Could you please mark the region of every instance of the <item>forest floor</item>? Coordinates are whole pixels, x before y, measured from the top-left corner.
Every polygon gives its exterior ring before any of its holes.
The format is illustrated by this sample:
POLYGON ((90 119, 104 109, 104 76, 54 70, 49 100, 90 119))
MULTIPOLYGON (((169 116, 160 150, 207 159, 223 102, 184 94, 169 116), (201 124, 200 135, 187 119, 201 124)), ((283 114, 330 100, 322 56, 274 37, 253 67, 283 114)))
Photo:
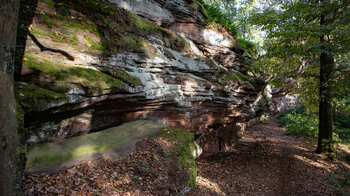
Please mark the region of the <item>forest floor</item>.
MULTIPOLYGON (((198 170, 197 181, 197 188, 188 194, 192 196, 203 195, 266 195, 270 196, 277 195, 336 195, 335 189, 325 186, 319 182, 323 181, 331 184, 332 178, 328 177, 330 173, 334 174, 340 179, 335 182, 343 183, 345 176, 350 174, 349 148, 337 146, 337 161, 331 162, 324 157, 315 153, 315 146, 307 143, 301 138, 285 135, 285 129, 279 127, 276 118, 272 117, 267 124, 259 124, 247 129, 243 138, 228 152, 218 154, 214 156, 198 158, 197 163, 198 170)), ((171 179, 166 176, 175 176, 169 174, 169 165, 166 158, 162 158, 162 149, 156 140, 145 140, 138 150, 130 154, 127 158, 115 163, 104 161, 88 161, 64 171, 53 174, 27 174, 26 195, 159 195, 175 195, 178 190, 177 180, 171 179), (148 162, 153 162, 152 166, 140 167, 148 162), (155 161, 153 151, 157 157, 155 161)), ((349 187, 345 187, 344 191, 349 191, 349 187)))
MULTIPOLYGON (((335 188, 330 188, 320 183, 321 180, 334 186, 335 181, 342 184, 350 174, 349 148, 344 146, 337 146, 337 161, 332 162, 320 155, 315 153, 315 146, 305 142, 303 139, 292 136, 285 135, 285 129, 278 126, 277 117, 272 117, 268 123, 256 125, 247 129, 243 138, 238 141, 231 151, 208 157, 197 160, 198 173, 197 182, 197 189, 189 195, 266 195, 270 196, 277 195, 336 195, 335 188), (332 178, 328 177, 330 173, 335 174, 339 179, 332 182, 332 178)), ((347 191, 343 195, 349 194, 349 187, 344 186, 338 191, 347 191)))

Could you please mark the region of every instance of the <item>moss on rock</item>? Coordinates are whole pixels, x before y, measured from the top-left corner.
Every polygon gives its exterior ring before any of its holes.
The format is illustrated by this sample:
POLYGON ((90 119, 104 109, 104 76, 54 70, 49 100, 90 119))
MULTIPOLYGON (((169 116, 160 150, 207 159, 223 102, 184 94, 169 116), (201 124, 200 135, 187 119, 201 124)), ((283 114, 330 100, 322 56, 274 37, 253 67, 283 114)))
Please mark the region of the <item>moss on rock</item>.
POLYGON ((135 121, 123 124, 123 125, 87 135, 75 137, 62 141, 63 142, 39 144, 32 147, 29 147, 27 155, 28 159, 27 166, 27 170, 32 172, 41 171, 55 171, 59 169, 79 163, 82 159, 92 159, 95 157, 102 157, 109 154, 121 156, 125 153, 130 152, 133 148, 129 145, 140 139, 153 136, 164 126, 150 121, 143 120, 141 121, 135 121))
POLYGON ((190 51, 188 42, 176 33, 158 26, 150 21, 139 17, 126 10, 117 7, 113 4, 102 0, 69 0, 60 1, 42 0, 39 2, 47 4, 50 8, 55 7, 58 14, 57 7, 65 7, 71 14, 65 15, 53 14, 44 9, 37 16, 46 27, 39 27, 35 25, 31 30, 33 34, 50 37, 55 42, 64 43, 72 45, 76 49, 80 49, 76 46, 84 45, 88 51, 102 51, 106 55, 112 54, 116 52, 128 50, 140 49, 149 57, 154 57, 154 51, 152 47, 147 44, 143 37, 151 35, 159 36, 169 46, 177 46, 173 49, 184 51, 190 51), (91 37, 85 35, 82 40, 85 44, 73 37, 81 31, 88 32, 92 35, 99 37, 100 41, 91 42, 91 37), (56 34, 58 28, 61 35, 56 34), (129 32, 134 36, 127 36, 129 32), (125 43, 129 44, 132 47, 128 47, 125 43))
POLYGON ((114 77, 116 77, 127 83, 131 83, 135 85, 140 85, 141 83, 140 79, 133 76, 132 76, 126 72, 122 70, 117 70, 112 73, 114 77))
POLYGON ((251 86, 252 85, 250 84, 255 82, 247 75, 245 75, 241 73, 237 72, 238 73, 234 73, 230 72, 232 73, 226 74, 222 77, 218 78, 218 83, 224 85, 230 82, 235 82, 244 85, 244 84, 247 85, 251 86))
MULTIPOLYGON (((44 89, 36 86, 28 85, 20 83, 16 83, 15 86, 15 90, 16 100, 19 102, 25 102, 31 104, 35 104, 39 103, 39 100, 44 99, 65 99, 66 95, 62 93, 59 93, 44 89)), ((18 107, 18 112, 17 114, 19 119, 23 119, 24 114, 21 108, 22 107, 18 107)))
POLYGON ((52 61, 44 57, 31 54, 25 54, 26 61, 24 61, 23 65, 30 69, 36 70, 48 75, 52 76, 56 82, 63 86, 67 85, 69 83, 77 83, 82 85, 86 87, 95 88, 105 89, 114 87, 119 89, 123 85, 122 81, 112 77, 112 76, 106 74, 99 71, 80 66, 73 66, 65 64, 60 64, 52 61))
POLYGON ((182 169, 187 171, 188 175, 188 180, 187 180, 185 185, 194 188, 196 187, 196 183, 197 171, 195 159, 192 153, 195 149, 194 139, 194 135, 190 132, 186 130, 179 128, 173 129, 175 128, 165 128, 160 131, 158 135, 171 141, 171 142, 175 142, 175 145, 171 146, 168 150, 172 152, 177 158, 177 165, 179 169, 182 169))

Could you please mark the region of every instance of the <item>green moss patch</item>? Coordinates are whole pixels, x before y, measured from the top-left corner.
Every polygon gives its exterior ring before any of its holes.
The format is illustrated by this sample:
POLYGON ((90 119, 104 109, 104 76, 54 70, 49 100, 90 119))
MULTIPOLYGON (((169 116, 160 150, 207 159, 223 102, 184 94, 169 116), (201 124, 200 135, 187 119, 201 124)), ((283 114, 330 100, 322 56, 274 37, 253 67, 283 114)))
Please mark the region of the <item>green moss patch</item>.
POLYGON ((218 81, 219 84, 223 84, 224 85, 229 83, 230 82, 235 82, 243 85, 244 84, 251 85, 252 81, 254 83, 249 77, 249 76, 239 73, 231 73, 224 75, 225 76, 219 78, 218 81))
POLYGON ((44 28, 36 27, 32 27, 30 31, 33 35, 41 37, 39 36, 42 36, 49 37, 53 42, 69 44, 70 45, 74 45, 72 46, 78 45, 78 40, 72 36, 63 35, 61 36, 57 33, 50 31, 44 28))
POLYGON ((194 158, 192 154, 195 148, 194 139, 194 135, 190 132, 186 130, 178 128, 176 129, 169 128, 165 128, 160 131, 158 135, 161 137, 168 139, 170 142, 174 142, 176 144, 171 146, 168 150, 172 152, 177 158, 178 159, 177 164, 178 168, 181 169, 186 170, 188 173, 189 177, 186 183, 186 185, 192 187, 190 188, 195 188, 196 186, 196 178, 197 174, 196 163, 194 158))
POLYGON ((240 38, 237 39, 240 44, 250 57, 257 58, 258 56, 258 51, 257 46, 254 42, 240 38))
POLYGON ((103 48, 103 44, 100 42, 95 41, 89 37, 88 36, 84 36, 85 43, 87 47, 86 50, 91 51, 101 51, 105 50, 103 48))
POLYGON ((42 99, 51 99, 49 100, 65 99, 66 95, 62 93, 59 93, 41 88, 36 86, 28 85, 19 83, 15 83, 15 96, 17 101, 20 102, 24 102, 32 104, 37 104, 42 99))
POLYGON ((23 65, 31 69, 39 71, 49 75, 53 77, 59 83, 64 86, 65 84, 72 83, 78 83, 84 86, 88 87, 92 87, 104 89, 109 88, 115 87, 119 88, 123 85, 122 81, 111 76, 98 71, 78 66, 71 66, 69 65, 56 63, 46 58, 32 54, 25 54, 26 60, 23 65))
POLYGON ((141 83, 140 79, 137 78, 132 76, 124 71, 122 70, 118 70, 113 73, 113 76, 119 78, 125 82, 127 83, 131 83, 136 85, 140 85, 141 83))
POLYGON ((39 0, 39 2, 43 2, 47 4, 49 8, 50 8, 54 9, 55 7, 55 2, 52 0, 39 0))
POLYGON ((145 39, 138 35, 132 34, 134 35, 127 35, 122 37, 118 42, 118 46, 119 48, 123 48, 127 50, 130 50, 145 56, 149 58, 154 58, 156 55, 156 49, 148 43, 145 39))
POLYGON ((154 32, 154 33, 159 31, 160 29, 160 27, 159 27, 153 23, 152 23, 149 21, 141 18, 135 15, 130 12, 127 12, 128 15, 131 22, 135 25, 138 30, 148 32, 154 32))
POLYGON ((74 137, 58 143, 53 143, 39 144, 28 148, 27 158, 28 158, 26 169, 31 172, 44 171, 52 171, 69 166, 80 160, 87 159, 91 159, 94 157, 103 157, 104 154, 108 154, 121 155, 133 149, 126 147, 130 144, 132 144, 137 140, 148 137, 154 136, 163 126, 152 121, 134 121, 132 122, 126 123, 120 126, 108 129, 103 131, 82 136, 74 137))
POLYGON ((162 39, 166 46, 178 51, 189 52, 190 47, 186 40, 174 32, 163 28, 145 19, 139 17, 124 9, 119 8, 107 1, 101 0, 65 0, 61 1, 51 0, 40 0, 39 3, 48 5, 46 6, 41 6, 36 15, 39 22, 32 25, 31 31, 35 36, 48 37, 53 41, 59 43, 69 44, 73 50, 82 51, 102 52, 106 56, 123 51, 133 51, 150 58, 154 58, 156 54, 154 47, 148 44, 144 37, 154 35, 158 36, 162 39), (54 7, 55 12, 51 11, 54 7))

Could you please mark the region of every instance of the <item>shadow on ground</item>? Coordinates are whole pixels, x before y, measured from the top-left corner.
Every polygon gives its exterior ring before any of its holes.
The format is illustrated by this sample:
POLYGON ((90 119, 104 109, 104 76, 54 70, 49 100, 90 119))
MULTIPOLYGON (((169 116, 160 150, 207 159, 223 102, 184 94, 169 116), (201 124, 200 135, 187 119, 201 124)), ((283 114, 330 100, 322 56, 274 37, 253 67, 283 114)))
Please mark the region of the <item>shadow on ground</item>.
POLYGON ((198 160, 198 168, 197 189, 189 195, 231 195, 336 195, 333 190, 321 184, 320 181, 328 181, 328 173, 340 173, 345 172, 349 173, 350 170, 344 166, 349 164, 340 161, 336 163, 329 162, 321 156, 314 153, 315 148, 307 144, 301 139, 284 135, 284 129, 279 127, 274 117, 268 124, 262 124, 249 128, 246 132, 244 137, 235 146, 230 152, 220 154, 198 160))

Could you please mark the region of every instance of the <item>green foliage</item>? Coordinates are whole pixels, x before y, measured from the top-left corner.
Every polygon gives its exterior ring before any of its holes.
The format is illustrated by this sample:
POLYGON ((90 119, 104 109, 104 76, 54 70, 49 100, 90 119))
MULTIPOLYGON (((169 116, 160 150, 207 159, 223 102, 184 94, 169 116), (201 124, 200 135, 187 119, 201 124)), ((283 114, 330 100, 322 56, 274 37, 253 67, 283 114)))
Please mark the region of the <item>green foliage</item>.
POLYGON ((350 145, 350 112, 345 112, 343 113, 338 111, 338 112, 335 113, 334 118, 334 130, 335 134, 333 135, 333 139, 337 142, 347 144, 349 147, 350 145))
POLYGON ((197 0, 197 1, 200 5, 202 9, 202 12, 207 19, 205 21, 206 24, 215 27, 219 24, 228 29, 233 36, 236 36, 237 34, 236 26, 235 26, 233 22, 228 19, 220 10, 212 6, 207 4, 202 0, 197 0))
MULTIPOLYGON (((276 84, 288 85, 290 89, 297 89, 303 98, 306 106, 313 105, 312 107, 318 106, 318 94, 317 87, 320 67, 319 54, 324 51, 334 56, 336 63, 334 69, 338 71, 333 73, 333 80, 331 85, 336 89, 342 89, 333 91, 333 93, 337 99, 342 98, 350 93, 346 87, 349 81, 349 73, 343 70, 348 69, 348 57, 350 52, 349 43, 347 45, 350 28, 345 21, 350 17, 350 13, 346 11, 350 6, 350 1, 325 1, 322 4, 311 1, 303 1, 299 0, 293 1, 286 1, 270 0, 266 2, 266 7, 262 12, 256 13, 252 19, 255 24, 260 25, 267 34, 265 45, 268 49, 267 54, 261 58, 256 68, 276 84), (320 24, 320 15, 323 13, 332 13, 332 20, 325 26, 320 24), (327 35, 330 41, 320 44, 320 35, 327 35), (293 81, 285 82, 286 78, 293 78, 293 81), (311 102, 306 104, 307 100, 311 102), (341 96, 338 92, 342 92, 341 96)), ((313 112, 318 112, 314 109, 313 112)))
POLYGON ((59 15, 64 16, 70 16, 71 14, 70 9, 63 5, 59 5, 57 6, 56 7, 56 11, 59 15))
MULTIPOLYGON (((263 44, 263 40, 264 34, 258 26, 252 24, 249 18, 254 14, 260 10, 262 6, 262 1, 252 0, 201 0, 205 3, 210 6, 215 8, 220 11, 221 15, 227 18, 234 27, 236 33, 234 36, 249 40, 254 40, 256 43, 263 44)), ((208 12, 201 5, 203 14, 208 18, 208 12)))
POLYGON ((313 139, 317 136, 318 132, 318 122, 317 117, 316 119, 314 115, 309 114, 309 115, 305 113, 305 109, 302 107, 297 107, 289 110, 283 113, 279 116, 279 122, 282 127, 286 127, 287 128, 286 133, 303 137, 306 139, 313 139))
MULTIPOLYGON (((348 96, 349 92, 348 88, 349 76, 348 72, 349 64, 344 62, 344 57, 350 54, 349 36, 350 28, 347 21, 350 16, 350 1, 309 1, 297 0, 289 1, 269 0, 266 8, 263 13, 257 13, 253 20, 267 32, 267 39, 265 43, 268 49, 267 53, 262 59, 260 72, 270 73, 269 79, 275 80, 280 80, 280 84, 289 85, 290 89, 297 89, 301 97, 303 105, 307 107, 308 112, 312 112, 321 116, 325 116, 326 112, 332 112, 330 104, 325 104, 328 108, 327 110, 317 111, 320 103, 338 102, 348 96), (320 102, 322 97, 325 102, 320 102), (318 80, 321 76, 324 80, 318 80), (348 93, 337 93, 344 91, 348 93)), ((295 121, 289 125, 289 132, 304 133, 308 136, 312 135, 316 129, 310 119, 298 114, 294 114, 295 121), (298 126, 302 126, 298 131, 298 126)), ((333 131, 326 126, 321 126, 319 132, 318 152, 329 152, 333 154, 332 136, 328 133, 333 131)), ((328 121, 324 123, 332 123, 328 121)))
POLYGON ((38 36, 45 36, 51 38, 52 41, 59 43, 64 43, 68 44, 73 45, 73 46, 78 45, 78 40, 77 40, 72 37, 64 36, 65 37, 60 37, 58 36, 53 32, 46 29, 41 28, 37 27, 32 27, 30 31, 33 35, 38 36))
MULTIPOLYGON (((312 113, 307 113, 306 108, 301 106, 302 107, 295 107, 281 113, 278 119, 280 126, 287 128, 286 133, 303 137, 306 139, 312 140, 317 138, 318 130, 318 122, 317 115, 312 113)), ((342 114, 336 111, 334 118, 334 123, 333 138, 334 142, 346 144, 346 145, 350 145, 350 113, 342 114)))
POLYGON ((139 166, 138 164, 137 168, 140 173, 143 173, 148 171, 148 167, 139 166))
POLYGON ((265 114, 260 117, 260 122, 265 124, 269 123, 270 119, 269 121, 269 115, 267 114, 265 114))
POLYGON ((39 0, 39 2, 47 2, 45 3, 49 6, 48 7, 53 9, 54 7, 55 9, 55 2, 52 0, 39 0))
POLYGON ((241 46, 247 51, 249 55, 253 57, 257 57, 258 53, 258 51, 256 47, 257 47, 255 43, 251 41, 240 38, 237 39, 241 46))
POLYGON ((103 50, 103 46, 101 42, 95 41, 90 38, 91 37, 85 36, 84 35, 85 44, 87 45, 87 49, 85 50, 90 51, 101 51, 103 50))

